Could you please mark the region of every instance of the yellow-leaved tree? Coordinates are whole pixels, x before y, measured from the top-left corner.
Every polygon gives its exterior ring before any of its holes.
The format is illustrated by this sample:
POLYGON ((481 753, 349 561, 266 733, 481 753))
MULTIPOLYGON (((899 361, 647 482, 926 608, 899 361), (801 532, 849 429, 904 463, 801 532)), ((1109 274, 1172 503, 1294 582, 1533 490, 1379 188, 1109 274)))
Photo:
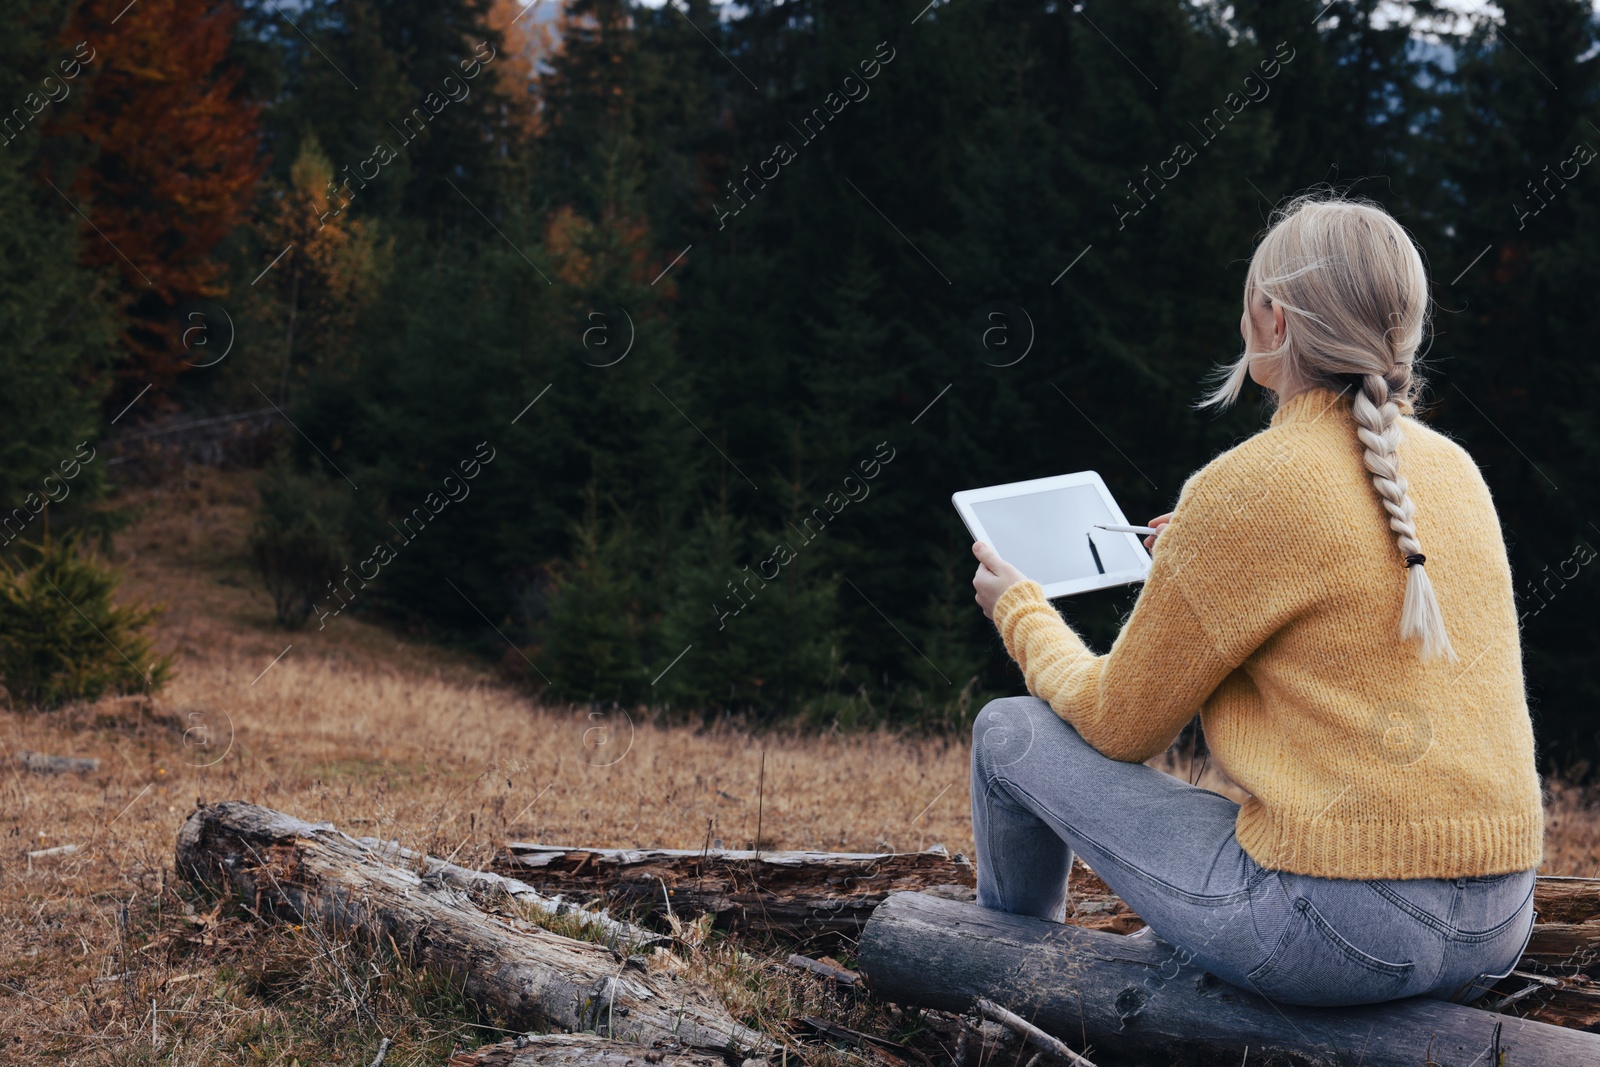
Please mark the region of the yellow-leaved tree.
POLYGON ((392 240, 381 235, 376 219, 353 217, 345 185, 335 183, 333 167, 313 134, 304 136, 287 182, 269 180, 254 232, 265 255, 279 257, 251 287, 253 302, 250 315, 265 341, 258 341, 254 366, 273 368, 272 380, 254 382, 278 404, 286 404, 293 385, 313 375, 344 376, 354 370, 360 347, 353 337, 362 311, 377 295, 391 264, 392 240))

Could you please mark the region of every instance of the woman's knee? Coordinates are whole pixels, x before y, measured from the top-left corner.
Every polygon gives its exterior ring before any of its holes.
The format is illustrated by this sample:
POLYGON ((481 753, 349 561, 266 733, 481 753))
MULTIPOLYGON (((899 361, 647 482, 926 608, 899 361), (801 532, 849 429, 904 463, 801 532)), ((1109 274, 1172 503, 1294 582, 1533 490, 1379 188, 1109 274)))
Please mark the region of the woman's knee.
POLYGON ((985 704, 980 710, 974 721, 973 728, 973 736, 975 741, 981 740, 989 731, 998 727, 1002 728, 1017 721, 1022 710, 1019 705, 1038 699, 1030 696, 1014 696, 994 699, 985 704))
POLYGON ((1041 706, 1048 710, 1043 701, 1030 695, 995 699, 981 709, 974 721, 972 742, 975 760, 1006 765, 1021 759, 1030 748, 1035 736, 1038 711, 1041 706))

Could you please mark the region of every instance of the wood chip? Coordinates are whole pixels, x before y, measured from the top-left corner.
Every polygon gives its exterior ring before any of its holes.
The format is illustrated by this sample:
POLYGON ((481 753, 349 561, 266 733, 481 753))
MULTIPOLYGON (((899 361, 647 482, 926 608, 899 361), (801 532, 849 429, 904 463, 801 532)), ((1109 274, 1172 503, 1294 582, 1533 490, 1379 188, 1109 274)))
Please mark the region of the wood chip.
POLYGON ((822 977, 829 978, 848 988, 858 988, 860 981, 860 975, 844 967, 829 957, 814 959, 798 954, 792 954, 787 961, 789 966, 816 974, 822 977))

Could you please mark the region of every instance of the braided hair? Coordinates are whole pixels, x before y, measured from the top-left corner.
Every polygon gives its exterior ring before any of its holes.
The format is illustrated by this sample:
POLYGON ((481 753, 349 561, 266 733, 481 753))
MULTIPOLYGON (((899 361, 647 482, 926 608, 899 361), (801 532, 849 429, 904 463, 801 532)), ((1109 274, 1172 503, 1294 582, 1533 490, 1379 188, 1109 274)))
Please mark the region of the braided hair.
POLYGON ((1401 440, 1400 410, 1384 377, 1376 374, 1363 375, 1360 389, 1353 399, 1352 410, 1359 438, 1366 447, 1364 461, 1396 537, 1397 547, 1406 559, 1407 581, 1401 616, 1400 631, 1403 639, 1418 638, 1421 643, 1421 658, 1426 660, 1442 656, 1455 659, 1435 592, 1424 568, 1425 559, 1414 523, 1414 507, 1405 477, 1399 472, 1398 448, 1401 440))
POLYGON ((1314 193, 1297 196, 1276 211, 1251 260, 1245 288, 1246 301, 1259 297, 1283 309, 1285 334, 1276 349, 1247 351, 1221 371, 1221 383, 1200 403, 1222 407, 1236 400, 1254 360, 1271 367, 1281 396, 1318 386, 1355 391, 1351 410, 1371 481, 1388 519, 1407 576, 1399 626, 1402 640, 1418 639, 1421 659, 1455 658, 1435 591, 1425 571, 1425 557, 1414 520, 1415 506, 1398 462, 1403 430, 1402 411, 1409 411, 1422 384, 1413 367, 1428 321, 1428 283, 1421 257, 1407 232, 1385 210, 1370 201, 1314 193))

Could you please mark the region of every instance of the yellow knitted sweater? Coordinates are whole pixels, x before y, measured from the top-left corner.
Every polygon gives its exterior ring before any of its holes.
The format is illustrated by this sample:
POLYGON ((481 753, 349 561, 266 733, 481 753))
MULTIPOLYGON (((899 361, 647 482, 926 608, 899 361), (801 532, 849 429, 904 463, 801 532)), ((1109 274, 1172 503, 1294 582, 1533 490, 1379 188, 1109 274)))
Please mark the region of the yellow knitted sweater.
POLYGON ((1149 578, 1108 655, 1093 655, 1030 579, 1007 588, 994 607, 993 619, 1031 694, 1043 698, 1097 750, 1114 759, 1138 763, 1163 752, 1197 711, 1214 761, 1250 794, 1238 814, 1235 833, 1243 849, 1263 867, 1336 879, 1439 878, 1503 873, 1536 867, 1542 860, 1543 816, 1509 565, 1493 501, 1477 467, 1461 446, 1406 415, 1398 468, 1410 486, 1419 538, 1458 662, 1420 660, 1417 643, 1398 638, 1406 571, 1385 513, 1365 468, 1347 393, 1317 389, 1295 395, 1278 407, 1268 428, 1211 461, 1185 481, 1170 524, 1156 541, 1149 578))

